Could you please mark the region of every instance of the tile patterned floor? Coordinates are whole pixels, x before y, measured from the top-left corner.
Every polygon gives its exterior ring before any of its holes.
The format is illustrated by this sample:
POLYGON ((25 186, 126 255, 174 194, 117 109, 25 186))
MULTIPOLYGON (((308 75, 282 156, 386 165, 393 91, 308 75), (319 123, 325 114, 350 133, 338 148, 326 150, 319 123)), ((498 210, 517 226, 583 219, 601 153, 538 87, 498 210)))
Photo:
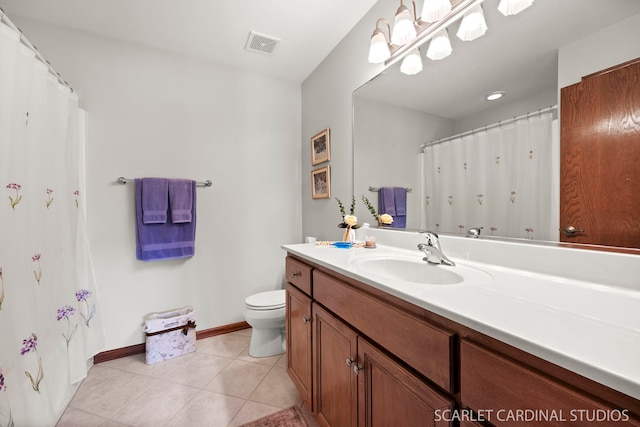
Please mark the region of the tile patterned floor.
POLYGON ((118 426, 217 427, 228 427, 237 426, 293 405, 300 407, 310 427, 318 427, 316 422, 286 373, 286 355, 263 358, 254 358, 248 355, 251 330, 248 329, 197 341, 197 349, 195 353, 150 365, 145 364, 143 353, 94 365, 83 382, 58 423, 57 427, 114 427, 118 426))

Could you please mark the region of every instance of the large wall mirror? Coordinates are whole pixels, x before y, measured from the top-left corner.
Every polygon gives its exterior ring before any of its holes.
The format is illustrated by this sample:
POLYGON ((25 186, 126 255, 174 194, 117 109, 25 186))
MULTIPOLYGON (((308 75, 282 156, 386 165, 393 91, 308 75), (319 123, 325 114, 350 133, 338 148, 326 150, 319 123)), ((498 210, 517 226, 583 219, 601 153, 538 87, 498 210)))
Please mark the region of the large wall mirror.
MULTIPOLYGON (((530 212, 537 218, 544 218, 543 224, 531 229, 517 225, 522 234, 500 233, 506 228, 483 226, 483 236, 522 238, 538 241, 558 241, 559 233, 559 125, 557 119, 560 88, 579 82, 582 76, 640 56, 635 37, 628 39, 629 28, 640 28, 640 3, 636 0, 536 0, 533 5, 518 15, 505 17, 497 9, 498 0, 487 0, 482 4, 488 29, 484 36, 472 41, 463 42, 454 35, 459 23, 453 23, 448 29, 453 53, 443 60, 433 61, 424 56, 428 42, 421 47, 423 70, 415 75, 401 74, 399 63, 393 64, 353 93, 354 196, 359 199, 363 194, 376 205, 377 195, 373 190, 385 186, 410 188, 407 198, 407 230, 433 229, 434 225, 424 218, 427 203, 438 203, 425 188, 425 181, 433 183, 425 169, 433 171, 438 167, 422 154, 422 145, 462 134, 472 134, 493 127, 516 123, 520 120, 534 121, 544 116, 550 120, 550 137, 554 140, 544 158, 545 170, 536 172, 536 181, 547 182, 544 196, 551 202, 541 211, 530 212), (484 96, 495 91, 504 91, 504 96, 496 101, 487 101, 484 96), (598 66, 601 56, 615 62, 598 66)), ((508 186, 502 189, 510 197, 533 197, 520 188, 518 194, 508 186)), ((478 191, 472 203, 481 204, 490 197, 478 191)), ((442 232, 463 232, 477 224, 459 224, 460 230, 438 230, 442 232)), ((539 152, 527 149, 531 159, 539 152)), ((460 167, 467 168, 467 163, 460 160, 460 167)), ((535 187, 531 187, 533 192, 541 192, 535 187)), ((447 199, 440 196, 439 203, 447 199)))

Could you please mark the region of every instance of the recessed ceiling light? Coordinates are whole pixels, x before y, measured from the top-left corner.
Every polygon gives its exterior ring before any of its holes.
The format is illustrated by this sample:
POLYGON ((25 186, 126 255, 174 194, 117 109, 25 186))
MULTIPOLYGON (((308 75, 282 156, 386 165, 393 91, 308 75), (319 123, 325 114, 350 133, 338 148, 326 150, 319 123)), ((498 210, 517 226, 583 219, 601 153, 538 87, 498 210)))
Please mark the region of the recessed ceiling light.
POLYGON ((504 96, 506 92, 502 91, 495 91, 485 96, 485 100, 490 101, 496 100, 504 96))

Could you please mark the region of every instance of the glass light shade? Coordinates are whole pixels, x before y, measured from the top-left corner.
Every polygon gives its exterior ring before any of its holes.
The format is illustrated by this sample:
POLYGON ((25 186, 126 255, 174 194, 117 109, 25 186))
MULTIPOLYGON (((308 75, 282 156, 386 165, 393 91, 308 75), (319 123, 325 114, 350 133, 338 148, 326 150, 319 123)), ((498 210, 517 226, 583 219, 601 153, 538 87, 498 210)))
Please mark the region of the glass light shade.
POLYGON ((440 60, 445 58, 452 53, 452 49, 450 41, 448 35, 447 29, 445 28, 436 33, 430 42, 426 55, 429 59, 436 60, 440 60))
POLYGON ((400 71, 407 75, 413 75, 419 73, 423 68, 422 62, 419 50, 416 48, 407 55, 402 61, 400 71))
POLYGON ((515 15, 532 5, 534 0, 501 0, 498 6, 498 10, 504 15, 507 16, 511 15, 515 15))
POLYGON ((457 37, 464 41, 471 41, 485 34, 488 28, 486 23, 481 5, 477 5, 464 15, 457 33, 456 32, 457 37))
POLYGON ((373 34, 371 38, 370 50, 369 52, 368 61, 375 64, 383 62, 389 58, 390 58, 390 52, 385 35, 382 31, 376 30, 373 34))
POLYGON ((425 0, 424 3, 421 16, 421 20, 429 23, 437 21, 441 19, 451 11, 451 5, 450 0, 425 0))
POLYGON ((393 29, 391 37, 391 44, 398 46, 402 46, 415 39, 417 34, 411 14, 408 8, 403 5, 398 10, 395 16, 393 29))

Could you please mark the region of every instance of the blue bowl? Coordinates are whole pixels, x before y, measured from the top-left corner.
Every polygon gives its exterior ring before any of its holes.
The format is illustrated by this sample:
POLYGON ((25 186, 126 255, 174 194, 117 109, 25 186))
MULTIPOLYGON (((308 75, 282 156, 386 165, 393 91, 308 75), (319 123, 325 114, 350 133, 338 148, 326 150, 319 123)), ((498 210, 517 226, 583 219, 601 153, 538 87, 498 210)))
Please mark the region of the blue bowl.
POLYGON ((353 244, 353 242, 350 242, 338 241, 333 243, 333 246, 335 246, 339 248, 350 248, 353 244))

